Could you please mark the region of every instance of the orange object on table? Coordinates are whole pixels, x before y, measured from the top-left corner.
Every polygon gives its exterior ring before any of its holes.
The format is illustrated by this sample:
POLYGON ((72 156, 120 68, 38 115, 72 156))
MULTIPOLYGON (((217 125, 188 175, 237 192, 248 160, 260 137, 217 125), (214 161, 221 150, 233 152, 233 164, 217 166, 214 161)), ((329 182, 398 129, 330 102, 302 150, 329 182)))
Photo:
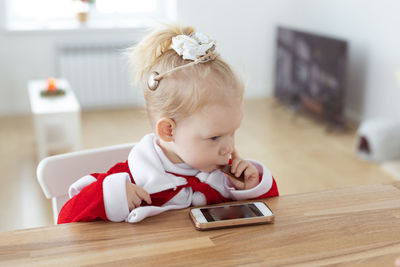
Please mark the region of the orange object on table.
POLYGON ((47 79, 47 91, 52 92, 57 90, 56 84, 57 80, 54 78, 51 78, 47 79))

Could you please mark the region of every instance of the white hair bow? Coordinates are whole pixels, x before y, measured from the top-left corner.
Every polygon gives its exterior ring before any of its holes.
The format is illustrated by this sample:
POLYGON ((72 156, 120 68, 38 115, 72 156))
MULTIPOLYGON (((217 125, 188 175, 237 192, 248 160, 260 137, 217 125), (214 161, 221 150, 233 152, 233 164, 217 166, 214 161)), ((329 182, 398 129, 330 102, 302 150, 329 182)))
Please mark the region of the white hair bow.
POLYGON ((207 53, 208 50, 215 46, 216 42, 208 37, 207 35, 200 33, 196 32, 189 36, 187 35, 179 35, 172 38, 171 48, 175 50, 177 54, 183 57, 183 59, 187 59, 195 61, 196 60, 207 53))
POLYGON ((179 35, 172 38, 171 48, 175 50, 177 54, 181 56, 185 59, 194 60, 192 62, 179 66, 173 68, 160 74, 156 70, 150 73, 147 81, 147 85, 149 89, 153 91, 157 89, 160 81, 164 77, 170 73, 191 66, 195 65, 199 63, 205 63, 214 60, 219 55, 214 51, 215 47, 215 41, 210 39, 209 37, 203 34, 199 33, 195 33, 189 36, 185 35, 179 35))

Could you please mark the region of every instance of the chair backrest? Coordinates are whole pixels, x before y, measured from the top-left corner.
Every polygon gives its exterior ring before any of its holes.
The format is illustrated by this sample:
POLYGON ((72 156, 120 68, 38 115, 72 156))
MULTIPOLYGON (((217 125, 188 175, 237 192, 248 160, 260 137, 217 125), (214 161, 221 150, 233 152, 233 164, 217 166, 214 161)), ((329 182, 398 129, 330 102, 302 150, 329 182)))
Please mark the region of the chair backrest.
POLYGON ((53 213, 54 223, 56 223, 59 211, 68 199, 68 192, 69 186, 77 180, 84 176, 92 173, 105 172, 114 165, 119 162, 127 161, 130 150, 134 147, 135 143, 130 143, 80 151, 52 156, 45 158, 40 162, 37 168, 37 177, 40 185, 45 195, 48 199, 52 199, 53 213))

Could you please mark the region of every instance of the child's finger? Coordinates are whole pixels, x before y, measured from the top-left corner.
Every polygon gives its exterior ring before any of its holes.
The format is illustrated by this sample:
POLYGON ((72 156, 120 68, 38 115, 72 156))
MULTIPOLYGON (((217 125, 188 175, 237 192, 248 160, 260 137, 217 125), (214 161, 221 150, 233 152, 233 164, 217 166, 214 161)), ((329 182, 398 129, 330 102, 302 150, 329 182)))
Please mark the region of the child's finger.
POLYGON ((133 194, 131 194, 127 200, 129 211, 131 211, 137 207, 139 205, 140 205, 140 202, 137 204, 139 200, 141 201, 136 195, 134 192, 133 194))
POLYGON ((236 149, 235 148, 231 154, 232 161, 233 160, 237 158, 240 158, 236 149))
POLYGON ((398 267, 400 267, 400 258, 397 258, 395 262, 395 266, 398 267))
POLYGON ((137 192, 138 195, 140 199, 145 201, 146 203, 150 205, 152 203, 151 198, 149 193, 142 188, 140 187, 138 187, 136 192, 137 192))
POLYGON ((250 166, 251 162, 247 168, 246 167, 244 174, 246 179, 247 178, 258 178, 258 173, 256 169, 255 168, 251 168, 250 166))
POLYGON ((241 161, 236 168, 235 172, 234 173, 236 177, 239 177, 242 173, 248 166, 248 163, 245 161, 241 161))
POLYGON ((128 205, 129 211, 131 211, 135 208, 134 204, 130 201, 128 201, 128 205))
POLYGON ((137 191, 136 194, 133 194, 131 199, 131 203, 134 204, 134 208, 138 207, 140 206, 142 201, 137 194, 137 191))
POLYGON ((241 159, 239 158, 235 158, 237 159, 233 159, 232 162, 230 171, 233 173, 235 173, 237 168, 237 167, 241 161, 241 159))
POLYGON ((224 174, 230 181, 236 189, 243 189, 244 187, 244 183, 243 183, 236 179, 226 174, 224 174))

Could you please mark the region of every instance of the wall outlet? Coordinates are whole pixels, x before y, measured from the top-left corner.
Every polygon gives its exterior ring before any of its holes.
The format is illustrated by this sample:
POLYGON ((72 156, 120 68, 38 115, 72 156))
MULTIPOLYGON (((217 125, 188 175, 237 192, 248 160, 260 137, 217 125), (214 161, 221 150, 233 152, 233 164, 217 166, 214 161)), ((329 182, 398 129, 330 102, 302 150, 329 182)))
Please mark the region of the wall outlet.
POLYGON ((397 86, 399 86, 400 88, 400 69, 397 69, 395 73, 396 82, 397 86))

